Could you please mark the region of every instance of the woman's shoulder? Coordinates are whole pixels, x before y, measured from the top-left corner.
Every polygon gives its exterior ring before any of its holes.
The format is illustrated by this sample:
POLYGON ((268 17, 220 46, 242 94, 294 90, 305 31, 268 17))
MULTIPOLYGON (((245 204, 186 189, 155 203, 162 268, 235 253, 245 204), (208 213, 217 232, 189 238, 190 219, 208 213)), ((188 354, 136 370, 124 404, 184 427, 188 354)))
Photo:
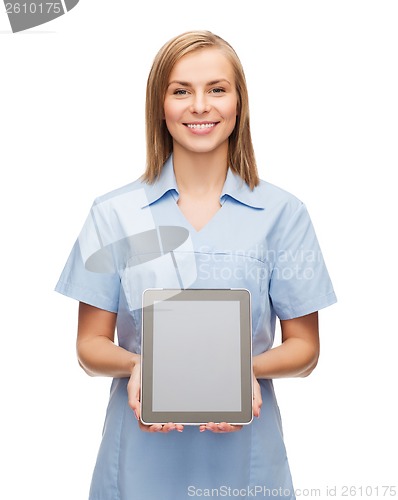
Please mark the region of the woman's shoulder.
POLYGON ((116 199, 123 198, 127 196, 129 197, 135 191, 137 191, 137 196, 139 196, 140 191, 145 191, 146 183, 142 181, 142 176, 131 182, 108 191, 104 193, 97 196, 94 200, 93 205, 96 205, 111 201, 116 199))
POLYGON ((288 207, 294 210, 303 206, 304 204, 302 200, 294 194, 281 187, 260 178, 259 184, 254 188, 253 192, 258 198, 262 200, 266 209, 288 207))

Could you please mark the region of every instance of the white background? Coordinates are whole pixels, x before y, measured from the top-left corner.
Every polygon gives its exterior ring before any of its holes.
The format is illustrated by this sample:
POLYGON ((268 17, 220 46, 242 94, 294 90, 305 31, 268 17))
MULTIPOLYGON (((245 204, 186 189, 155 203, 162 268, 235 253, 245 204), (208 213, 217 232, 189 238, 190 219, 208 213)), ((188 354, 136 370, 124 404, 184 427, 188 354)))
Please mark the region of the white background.
POLYGON ((398 113, 398 5, 396 1, 310 0, 195 2, 81 0, 73 10, 53 22, 13 35, 4 9, 0 7, 0 71, 1 257, 2 309, 0 451, 2 459, 1 499, 85 500, 100 439, 110 380, 88 377, 78 367, 75 356, 76 303, 52 291, 94 197, 139 177, 144 167, 144 96, 147 75, 155 53, 170 37, 191 29, 210 29, 234 45, 245 68, 250 95, 253 136, 261 177, 296 194, 307 204, 340 302, 320 313, 322 352, 318 368, 308 379, 277 380, 275 384, 283 419, 286 444, 296 488, 322 490, 311 497, 328 498, 327 491, 336 485, 338 498, 344 486, 373 486, 373 499, 383 496, 382 485, 397 485, 397 415, 396 322, 397 303, 396 188, 398 113))

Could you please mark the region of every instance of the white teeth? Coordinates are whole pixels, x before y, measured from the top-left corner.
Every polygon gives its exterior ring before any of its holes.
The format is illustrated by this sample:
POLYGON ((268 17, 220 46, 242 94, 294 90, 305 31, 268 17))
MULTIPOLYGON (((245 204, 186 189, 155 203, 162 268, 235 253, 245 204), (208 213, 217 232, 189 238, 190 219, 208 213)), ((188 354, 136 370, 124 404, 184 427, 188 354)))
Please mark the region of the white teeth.
POLYGON ((202 129, 214 127, 215 123, 207 123, 205 124, 187 124, 188 128, 198 129, 202 129))

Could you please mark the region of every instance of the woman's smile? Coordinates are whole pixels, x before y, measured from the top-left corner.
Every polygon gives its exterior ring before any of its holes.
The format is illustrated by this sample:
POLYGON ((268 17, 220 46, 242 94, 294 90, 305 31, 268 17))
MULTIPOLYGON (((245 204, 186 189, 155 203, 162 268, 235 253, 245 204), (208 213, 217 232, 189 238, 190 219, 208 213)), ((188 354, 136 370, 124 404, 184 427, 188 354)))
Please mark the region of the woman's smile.
POLYGON ((190 123, 184 123, 185 126, 193 133, 197 135, 206 135, 212 132, 219 122, 194 122, 190 123))

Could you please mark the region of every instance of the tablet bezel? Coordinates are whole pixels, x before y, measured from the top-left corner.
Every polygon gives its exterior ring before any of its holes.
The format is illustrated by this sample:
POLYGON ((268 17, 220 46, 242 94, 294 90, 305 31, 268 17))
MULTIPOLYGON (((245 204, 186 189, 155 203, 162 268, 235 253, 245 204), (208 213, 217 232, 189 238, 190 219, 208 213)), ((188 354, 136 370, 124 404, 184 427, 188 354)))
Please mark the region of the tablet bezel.
POLYGON ((142 314, 141 371, 141 422, 147 425, 162 424, 172 422, 176 424, 197 425, 213 422, 217 423, 226 422, 237 425, 245 425, 251 423, 253 418, 252 405, 253 390, 252 383, 252 346, 251 307, 250 292, 246 289, 159 289, 151 288, 143 291, 142 314), (167 300, 180 301, 238 301, 240 305, 240 349, 241 375, 241 411, 153 411, 153 328, 154 302, 167 300))

